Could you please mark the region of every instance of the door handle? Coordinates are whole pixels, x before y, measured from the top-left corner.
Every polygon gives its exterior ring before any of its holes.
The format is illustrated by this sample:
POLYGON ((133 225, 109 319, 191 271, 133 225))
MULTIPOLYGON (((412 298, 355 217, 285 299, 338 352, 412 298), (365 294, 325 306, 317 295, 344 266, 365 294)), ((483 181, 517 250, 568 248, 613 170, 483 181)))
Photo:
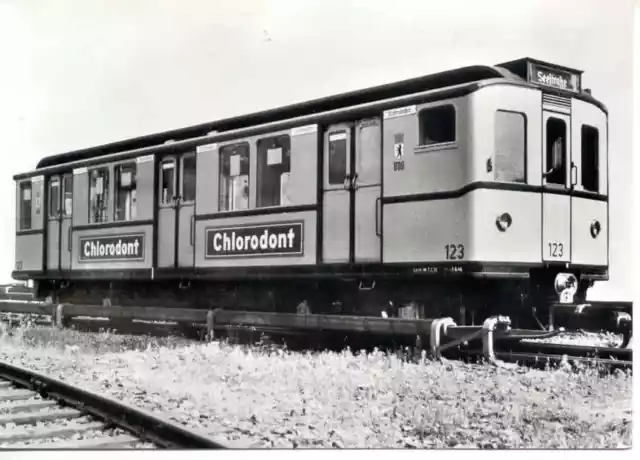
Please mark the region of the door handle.
POLYGON ((380 226, 381 226, 380 220, 381 214, 381 197, 377 197, 379 198, 376 198, 375 207, 375 227, 376 235, 379 237, 383 236, 381 234, 380 226))
POLYGON ((577 184, 577 167, 573 161, 571 164, 571 173, 570 178, 571 188, 575 187, 577 184))
POLYGON ((194 213, 191 217, 190 222, 190 245, 193 246, 194 246, 195 234, 195 215, 194 213))
POLYGON ((68 252, 72 252, 72 227, 70 224, 68 231, 68 252))

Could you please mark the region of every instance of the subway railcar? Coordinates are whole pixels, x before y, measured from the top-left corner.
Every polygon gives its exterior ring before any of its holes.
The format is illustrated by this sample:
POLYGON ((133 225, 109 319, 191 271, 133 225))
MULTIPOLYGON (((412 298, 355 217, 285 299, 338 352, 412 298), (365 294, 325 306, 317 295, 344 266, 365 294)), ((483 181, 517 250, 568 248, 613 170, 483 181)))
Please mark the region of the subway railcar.
POLYGON ((397 316, 399 307, 411 303, 422 316, 452 315, 463 324, 495 312, 530 318, 568 292, 567 302, 581 302, 595 281, 608 279, 608 112, 582 85, 582 71, 527 58, 490 66, 471 66, 252 114, 46 157, 33 170, 15 176, 17 198, 15 280, 34 280, 38 297, 60 302, 214 308, 285 312, 299 311, 301 304, 310 312, 397 316))

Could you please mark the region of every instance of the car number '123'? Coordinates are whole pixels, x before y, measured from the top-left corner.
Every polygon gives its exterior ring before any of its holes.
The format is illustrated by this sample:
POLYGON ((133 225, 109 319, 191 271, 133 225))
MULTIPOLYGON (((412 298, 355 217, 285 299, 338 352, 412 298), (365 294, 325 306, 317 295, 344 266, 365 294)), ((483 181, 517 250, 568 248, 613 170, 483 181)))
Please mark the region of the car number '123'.
POLYGON ((550 242, 548 243, 549 251, 549 256, 555 258, 560 258, 564 256, 564 246, 562 242, 550 242))
POLYGON ((446 260, 462 260, 464 257, 464 244, 446 244, 445 246, 446 260))

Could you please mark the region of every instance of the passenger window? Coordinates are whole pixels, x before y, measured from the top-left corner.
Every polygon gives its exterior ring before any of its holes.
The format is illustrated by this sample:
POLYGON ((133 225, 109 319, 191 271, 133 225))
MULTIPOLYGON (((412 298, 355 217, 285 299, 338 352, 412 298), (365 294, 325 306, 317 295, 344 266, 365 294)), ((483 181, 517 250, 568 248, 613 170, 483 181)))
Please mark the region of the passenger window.
POLYGON ((160 205, 167 205, 171 203, 175 193, 175 163, 173 159, 168 160, 163 160, 161 163, 161 178, 160 205))
POLYGON ((329 135, 329 153, 328 166, 329 172, 328 183, 331 185, 339 185, 344 183, 347 173, 347 136, 346 132, 337 132, 329 135))
POLYGON ((89 220, 90 223, 100 223, 108 221, 109 180, 109 167, 102 167, 94 169, 89 172, 90 182, 90 192, 89 207, 90 205, 89 220))
POLYGON ((420 112, 419 117, 420 145, 425 146, 433 145, 442 143, 455 142, 456 136, 456 118, 455 109, 451 104, 442 106, 424 109, 420 112))
POLYGON ((584 189, 588 191, 598 192, 599 188, 599 132, 597 128, 587 125, 583 125, 581 129, 581 141, 582 146, 581 157, 581 182, 584 189))
POLYGON ((54 178, 51 178, 49 182, 48 201, 48 216, 51 218, 57 218, 59 214, 60 208, 60 183, 58 177, 54 178))
POLYGON ((564 185, 566 182, 566 125, 564 121, 560 119, 551 117, 547 120, 546 127, 547 134, 546 147, 546 170, 545 174, 547 183, 564 185), (553 161, 554 157, 559 157, 561 163, 557 168, 553 168, 553 161))
POLYGON ((73 176, 69 174, 63 177, 63 200, 64 198, 63 207, 63 214, 66 218, 72 216, 73 208, 73 176))
POLYGON ((219 199, 219 211, 228 211, 248 209, 249 205, 249 146, 247 142, 239 144, 229 145, 220 148, 219 153, 220 162, 219 199))
POLYGON ((135 161, 116 165, 114 169, 115 175, 115 198, 114 221, 126 221, 136 219, 137 213, 137 166, 135 161))
POLYGON ((21 182, 19 187, 20 191, 20 215, 19 230, 30 230, 32 223, 32 185, 30 181, 21 182))
POLYGON ((288 187, 291 171, 291 161, 290 138, 287 134, 275 137, 260 139, 257 143, 257 207, 261 207, 285 205, 291 204, 288 187))
POLYGON ((195 154, 188 154, 182 158, 182 191, 181 189, 182 200, 186 202, 191 202, 195 201, 196 191, 196 158, 195 154))
POLYGON ((526 123, 524 114, 504 111, 497 111, 495 118, 495 156, 494 179, 497 181, 506 182, 525 183, 526 145, 526 123))

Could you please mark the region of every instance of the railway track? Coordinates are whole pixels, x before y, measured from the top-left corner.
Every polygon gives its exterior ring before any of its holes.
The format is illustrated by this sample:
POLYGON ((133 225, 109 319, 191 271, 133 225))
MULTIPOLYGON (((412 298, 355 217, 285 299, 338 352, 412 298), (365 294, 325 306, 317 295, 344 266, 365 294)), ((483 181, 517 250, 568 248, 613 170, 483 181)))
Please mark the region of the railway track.
POLYGON ((122 402, 93 393, 34 371, 0 361, 0 448, 75 449, 146 449, 161 448, 217 449, 226 448, 223 444, 172 422, 122 402))
MULTIPOLYGON (((632 369, 632 350, 628 347, 632 331, 630 314, 621 311, 617 332, 624 336, 619 347, 594 347, 529 341, 533 339, 547 339, 562 333, 564 329, 542 330, 512 329, 510 317, 497 316, 489 318, 481 325, 470 326, 457 324, 450 318, 423 319, 389 318, 335 315, 293 314, 236 311, 219 309, 210 311, 202 310, 147 309, 139 307, 104 307, 69 305, 59 306, 47 305, 40 307, 51 314, 52 324, 63 325, 63 315, 69 319, 85 316, 89 319, 110 314, 118 318, 150 320, 170 320, 187 323, 194 327, 206 327, 206 337, 212 338, 221 332, 230 334, 237 339, 238 333, 247 332, 244 342, 255 343, 256 335, 264 333, 280 338, 286 337, 288 349, 296 350, 342 349, 347 343, 343 338, 350 335, 349 342, 355 339, 357 349, 388 348, 381 339, 390 335, 400 339, 406 345, 415 344, 422 349, 426 349, 432 357, 462 358, 466 360, 505 361, 537 367, 564 363, 589 365, 612 369, 632 369)), ((19 311, 27 304, 17 304, 12 311, 19 311)), ((592 311, 604 311, 599 304, 592 311)), ((146 324, 149 333, 152 325, 146 324)))
POLYGON ((486 320, 481 329, 465 327, 458 327, 449 319, 441 319, 434 322, 430 346, 432 355, 459 358, 469 361, 485 360, 492 363, 505 362, 515 363, 538 368, 558 365, 593 366, 608 370, 623 369, 631 370, 633 366, 633 350, 626 347, 628 343, 624 338, 622 347, 611 347, 576 345, 533 341, 537 339, 547 339, 559 334, 562 330, 551 331, 547 332, 511 329, 509 317, 494 317, 486 320))

